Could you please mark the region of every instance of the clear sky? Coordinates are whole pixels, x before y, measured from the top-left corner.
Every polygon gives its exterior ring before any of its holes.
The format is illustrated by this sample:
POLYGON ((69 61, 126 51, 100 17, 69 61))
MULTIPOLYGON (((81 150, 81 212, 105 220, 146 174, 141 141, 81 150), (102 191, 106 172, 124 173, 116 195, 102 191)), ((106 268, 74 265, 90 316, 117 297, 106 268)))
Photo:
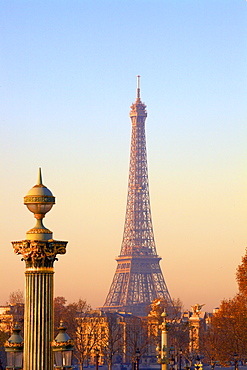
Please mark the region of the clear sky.
POLYGON ((232 297, 237 291, 235 272, 247 245, 247 151, 246 147, 247 91, 247 1, 242 0, 46 0, 1 0, 0 24, 1 62, 0 68, 1 144, 1 167, 0 304, 5 304, 11 291, 24 288, 24 262, 13 253, 11 241, 25 239, 25 234, 35 223, 33 216, 23 205, 23 197, 36 182, 38 167, 42 167, 43 183, 56 195, 56 204, 43 222, 52 231, 55 239, 68 240, 67 253, 55 263, 55 294, 65 296, 69 303, 83 297, 94 307, 102 305, 108 292, 116 267, 115 257, 120 253, 126 206, 131 127, 129 108, 136 95, 136 75, 141 75, 141 98, 147 105, 148 115, 146 125, 151 207, 157 251, 162 258, 161 265, 171 296, 182 300, 186 309, 197 303, 204 304, 207 311, 218 306, 222 299, 232 297))

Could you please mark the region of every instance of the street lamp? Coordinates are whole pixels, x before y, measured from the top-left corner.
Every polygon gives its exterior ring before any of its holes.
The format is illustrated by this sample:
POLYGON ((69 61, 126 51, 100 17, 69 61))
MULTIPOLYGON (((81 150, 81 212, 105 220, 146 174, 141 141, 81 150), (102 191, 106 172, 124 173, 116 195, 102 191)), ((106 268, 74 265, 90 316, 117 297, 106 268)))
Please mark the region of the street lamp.
POLYGON ((96 366, 96 370, 98 370, 99 360, 99 352, 100 352, 98 348, 95 349, 95 353, 96 363, 95 361, 96 366))
POLYGON ((234 366, 235 370, 238 370, 238 356, 235 352, 234 357, 234 366))
POLYGON ((174 354, 175 354, 175 350, 173 346, 171 346, 169 351, 170 359, 169 363, 170 363, 171 370, 175 369, 174 368, 175 363, 175 359, 174 354))
POLYGON ((6 369, 22 369, 23 357, 23 339, 19 334, 21 330, 18 325, 19 324, 15 324, 12 335, 11 336, 7 341, 4 346, 5 346, 5 350, 7 354, 7 365, 6 369))
POLYGON ((186 358, 185 361, 185 368, 184 366, 185 370, 190 370, 190 367, 189 362, 186 358))
POLYGON ((52 347, 55 354, 55 369, 58 370, 67 370, 72 369, 72 358, 73 346, 74 348, 73 342, 69 336, 66 332, 66 328, 64 325, 63 321, 61 319, 59 329, 58 327, 59 332, 55 339, 52 343, 52 347))
POLYGON ((157 356, 156 354, 157 359, 157 363, 160 363, 161 355, 160 349, 159 345, 156 346, 156 350, 157 356))
POLYGON ((162 321, 163 319, 161 326, 160 324, 161 332, 161 369, 163 370, 167 370, 167 349, 168 333, 167 316, 167 314, 164 307, 164 310, 162 314, 161 315, 162 321))
POLYGON ((203 366, 202 365, 200 361, 200 357, 198 355, 196 358, 195 365, 194 366, 195 370, 201 370, 199 369, 203 366))
POLYGON ((136 370, 139 370, 139 366, 140 356, 140 350, 138 347, 136 350, 136 370))
POLYGON ((179 370, 181 370, 182 360, 182 349, 180 349, 179 352, 179 370))

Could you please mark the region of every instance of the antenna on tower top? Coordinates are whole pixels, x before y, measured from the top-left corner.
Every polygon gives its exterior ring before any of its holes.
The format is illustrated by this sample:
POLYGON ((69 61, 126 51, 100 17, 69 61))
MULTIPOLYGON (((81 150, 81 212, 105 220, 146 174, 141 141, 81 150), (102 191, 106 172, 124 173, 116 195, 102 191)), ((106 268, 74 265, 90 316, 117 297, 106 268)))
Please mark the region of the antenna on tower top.
POLYGON ((137 75, 137 99, 140 99, 140 75, 137 75))

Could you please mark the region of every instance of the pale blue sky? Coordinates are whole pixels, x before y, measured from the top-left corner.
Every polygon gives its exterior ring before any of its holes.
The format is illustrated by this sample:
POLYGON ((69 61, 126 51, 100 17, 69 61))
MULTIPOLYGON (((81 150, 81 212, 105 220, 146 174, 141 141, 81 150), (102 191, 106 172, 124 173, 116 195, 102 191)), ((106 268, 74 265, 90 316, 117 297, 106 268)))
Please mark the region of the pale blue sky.
POLYGON ((129 117, 129 107, 135 99, 137 74, 141 74, 141 98, 147 105, 147 139, 151 203, 157 250, 163 258, 161 265, 171 296, 183 299, 186 308, 196 303, 205 303, 208 311, 236 292, 235 270, 245 252, 247 211, 246 200, 247 177, 246 173, 247 23, 247 2, 243 0, 223 0, 75 1, 1 0, 1 33, 0 98, 1 116, 1 260, 6 261, 1 272, 1 278, 10 275, 0 293, 0 304, 7 300, 9 291, 23 289, 24 275, 24 264, 12 251, 10 241, 24 239, 26 231, 33 226, 34 220, 22 204, 24 195, 36 182, 38 167, 42 167, 44 182, 56 196, 57 203, 44 222, 54 233, 54 238, 69 240, 68 254, 59 258, 56 264, 56 294, 65 296, 70 301, 85 297, 94 307, 103 304, 116 267, 114 259, 120 252, 126 204, 131 124, 129 117))

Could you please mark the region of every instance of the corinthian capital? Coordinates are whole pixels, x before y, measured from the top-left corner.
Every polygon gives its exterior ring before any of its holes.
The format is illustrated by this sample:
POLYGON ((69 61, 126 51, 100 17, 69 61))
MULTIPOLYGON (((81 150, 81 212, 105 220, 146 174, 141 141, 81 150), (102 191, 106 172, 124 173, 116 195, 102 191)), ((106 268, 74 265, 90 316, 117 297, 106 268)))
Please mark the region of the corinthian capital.
POLYGON ((14 249, 14 253, 23 255, 22 261, 23 259, 26 263, 27 268, 33 267, 37 268, 48 267, 53 267, 53 264, 56 259, 57 254, 66 254, 66 249, 67 241, 58 241, 51 239, 47 241, 37 240, 25 240, 21 241, 13 242, 12 243, 14 249))

